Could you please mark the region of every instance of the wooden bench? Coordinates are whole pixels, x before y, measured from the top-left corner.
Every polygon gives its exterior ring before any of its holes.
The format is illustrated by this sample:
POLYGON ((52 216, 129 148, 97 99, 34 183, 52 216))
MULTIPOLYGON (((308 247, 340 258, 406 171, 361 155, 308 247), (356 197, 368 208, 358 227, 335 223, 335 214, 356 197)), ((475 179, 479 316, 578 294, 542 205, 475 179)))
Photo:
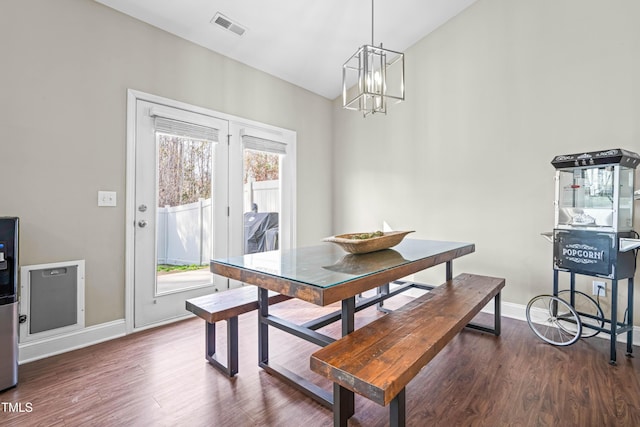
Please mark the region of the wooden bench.
MULTIPOLYGON (((186 301, 186 309, 205 320, 206 324, 205 356, 208 362, 232 378, 238 371, 238 316, 258 309, 258 294, 256 286, 245 286, 229 290, 190 299, 186 301), (215 323, 224 319, 227 323, 227 353, 226 364, 216 356, 216 330, 215 323)), ((288 300, 292 297, 273 292, 269 292, 269 305, 288 300)))
POLYGON ((334 426, 347 426, 347 420, 353 413, 353 408, 345 396, 346 389, 357 393, 383 406, 390 404, 390 426, 403 426, 405 422, 405 387, 432 358, 467 325, 499 335, 500 331, 500 292, 505 284, 505 279, 467 274, 462 274, 396 310, 374 321, 312 354, 310 364, 312 370, 334 382, 334 426), (494 328, 468 324, 493 297, 495 301, 494 328))

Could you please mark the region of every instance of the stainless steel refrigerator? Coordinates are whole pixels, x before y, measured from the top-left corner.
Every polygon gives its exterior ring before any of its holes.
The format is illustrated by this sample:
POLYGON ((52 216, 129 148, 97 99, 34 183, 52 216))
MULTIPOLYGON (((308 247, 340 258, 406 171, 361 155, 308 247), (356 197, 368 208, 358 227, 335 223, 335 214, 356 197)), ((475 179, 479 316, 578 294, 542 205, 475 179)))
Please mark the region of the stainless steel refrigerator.
POLYGON ((18 241, 19 219, 14 217, 0 217, 0 391, 17 385, 18 377, 18 249, 18 241))

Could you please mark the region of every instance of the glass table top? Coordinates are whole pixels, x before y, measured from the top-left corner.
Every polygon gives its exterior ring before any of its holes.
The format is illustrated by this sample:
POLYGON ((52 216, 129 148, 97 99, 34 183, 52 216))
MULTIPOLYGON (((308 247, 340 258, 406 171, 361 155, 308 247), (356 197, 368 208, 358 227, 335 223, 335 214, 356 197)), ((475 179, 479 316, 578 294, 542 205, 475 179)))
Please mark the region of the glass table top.
POLYGON ((446 252, 472 246, 471 243, 408 239, 404 239, 401 243, 392 248, 371 253, 354 255, 347 253, 336 245, 327 242, 317 246, 302 247, 293 249, 263 252, 234 257, 214 259, 212 264, 220 264, 244 270, 262 273, 323 288, 327 288, 393 268, 439 255, 446 252))

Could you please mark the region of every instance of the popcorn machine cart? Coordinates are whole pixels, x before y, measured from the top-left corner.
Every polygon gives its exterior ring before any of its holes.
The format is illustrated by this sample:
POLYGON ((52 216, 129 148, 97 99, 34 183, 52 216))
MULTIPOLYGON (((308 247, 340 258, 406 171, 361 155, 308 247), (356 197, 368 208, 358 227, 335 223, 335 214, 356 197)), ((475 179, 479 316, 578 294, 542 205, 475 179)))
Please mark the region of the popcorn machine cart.
POLYGON ((640 163, 640 155, 620 148, 595 152, 556 156, 551 163, 556 168, 555 183, 555 222, 553 232, 542 233, 553 245, 553 295, 537 295, 527 305, 526 313, 529 326, 538 337, 551 344, 564 346, 572 344, 581 338, 592 337, 602 332, 610 335, 610 364, 616 364, 616 337, 620 334, 627 333, 627 356, 632 357, 633 307, 633 296, 637 249, 640 245, 639 235, 633 229, 633 214, 635 170, 640 163), (597 301, 586 293, 575 289, 576 274, 602 278, 611 282, 611 318, 606 318, 599 303, 599 289, 597 301), (618 319, 618 281, 627 279, 627 306, 623 319, 618 319), (559 290, 559 272, 569 272, 570 287, 566 290, 559 290))

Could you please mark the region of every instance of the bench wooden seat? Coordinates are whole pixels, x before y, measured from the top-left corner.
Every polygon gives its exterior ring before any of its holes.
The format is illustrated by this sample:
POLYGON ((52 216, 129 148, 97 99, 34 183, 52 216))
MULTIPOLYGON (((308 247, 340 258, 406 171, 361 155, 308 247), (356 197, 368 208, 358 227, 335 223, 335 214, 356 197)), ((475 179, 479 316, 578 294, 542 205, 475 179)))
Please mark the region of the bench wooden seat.
POLYGON ((461 274, 397 310, 370 323, 312 354, 310 364, 312 370, 334 382, 334 426, 346 426, 353 409, 346 402, 342 404, 343 387, 384 406, 391 403, 390 411, 391 425, 405 425, 405 387, 440 350, 474 318, 491 299, 495 299, 494 329, 475 325, 479 329, 500 335, 500 292, 505 284, 505 279, 467 274, 461 274))
MULTIPOLYGON (((258 309, 258 292, 255 286, 248 285, 241 287, 190 299, 186 301, 186 309, 205 320, 206 324, 205 357, 211 364, 232 378, 238 371, 238 316, 258 309), (215 323, 224 319, 227 323, 227 353, 226 364, 216 356, 216 333, 215 323)), ((288 300, 292 297, 273 292, 269 292, 269 305, 288 300)))

